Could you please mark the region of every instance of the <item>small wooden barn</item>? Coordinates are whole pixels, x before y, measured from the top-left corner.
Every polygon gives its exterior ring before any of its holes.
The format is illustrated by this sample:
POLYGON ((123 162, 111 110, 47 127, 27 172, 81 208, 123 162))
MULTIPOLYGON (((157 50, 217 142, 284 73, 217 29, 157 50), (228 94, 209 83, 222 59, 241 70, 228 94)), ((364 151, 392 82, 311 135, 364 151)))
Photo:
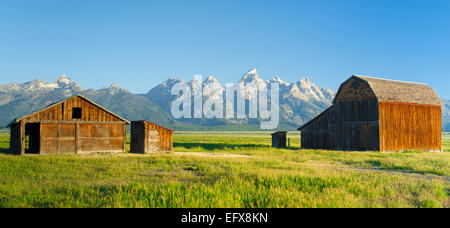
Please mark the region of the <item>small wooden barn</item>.
POLYGON ((272 133, 272 147, 275 148, 287 148, 286 144, 287 132, 285 131, 277 131, 279 132, 272 133))
POLYGON ((442 125, 441 108, 443 104, 439 97, 433 89, 425 84, 409 82, 405 82, 362 76, 354 75, 341 85, 334 100, 333 105, 315 118, 298 129, 301 133, 301 148, 314 149, 349 150, 364 151, 368 150, 377 151, 404 151, 408 150, 437 151, 442 151, 442 125))
POLYGON ((148 121, 143 120, 141 121, 132 121, 131 126, 131 146, 130 144, 131 153, 139 153, 164 152, 171 152, 173 149, 173 135, 174 131, 156 124, 152 123, 148 121))
POLYGON ((52 154, 73 153, 96 152, 126 152, 126 125, 130 123, 125 119, 113 113, 84 97, 80 95, 76 95, 67 99, 51 105, 41 110, 23 117, 16 119, 8 125, 11 130, 10 149, 12 153, 21 155, 26 154, 52 154))

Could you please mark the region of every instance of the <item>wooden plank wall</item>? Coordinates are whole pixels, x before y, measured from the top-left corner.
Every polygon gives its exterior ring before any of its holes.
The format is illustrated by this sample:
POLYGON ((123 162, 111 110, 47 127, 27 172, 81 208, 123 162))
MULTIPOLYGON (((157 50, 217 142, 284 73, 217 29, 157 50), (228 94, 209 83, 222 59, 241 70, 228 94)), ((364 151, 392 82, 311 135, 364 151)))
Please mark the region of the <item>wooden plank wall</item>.
POLYGON ((302 148, 311 149, 351 150, 379 150, 378 123, 378 102, 375 100, 365 100, 361 101, 338 102, 326 112, 322 114, 315 120, 307 126, 301 132, 301 140, 302 148))
POLYGON ((73 108, 82 108, 82 117, 79 121, 99 121, 103 122, 122 121, 120 119, 101 109, 84 99, 79 97, 74 97, 62 103, 49 108, 43 110, 23 120, 28 121, 51 120, 68 121, 72 120, 72 112, 73 108))
POLYGON ((125 123, 103 123, 105 124, 98 123, 96 124, 79 122, 81 123, 78 123, 79 127, 79 137, 77 137, 78 143, 78 153, 89 152, 125 152, 124 143, 126 140, 126 132, 124 131, 125 123))
POLYGON ((337 109, 337 115, 336 120, 339 125, 340 131, 340 135, 337 136, 342 139, 338 147, 342 150, 354 150, 358 151, 375 150, 379 150, 379 121, 378 102, 375 100, 362 100, 364 101, 341 102, 336 103, 337 109))
POLYGON ((41 145, 40 154, 47 154, 79 153, 90 152, 125 152, 124 143, 126 139, 126 134, 123 130, 125 123, 92 123, 74 122, 68 123, 67 122, 45 122, 41 123, 41 145))
POLYGON ((287 148, 287 133, 285 132, 278 132, 273 134, 272 135, 272 147, 275 148, 287 148))
POLYGON ((442 151, 442 126, 441 107, 439 106, 402 103, 388 102, 380 102, 379 106, 380 114, 380 137, 381 151, 399 151, 412 150, 435 151, 442 151))
POLYGON ((361 101, 364 100, 377 100, 376 96, 368 83, 358 78, 352 77, 351 79, 343 83, 340 87, 338 92, 336 96, 335 102, 361 101))
POLYGON ((27 117, 11 127, 11 150, 19 154, 24 154, 24 137, 26 124, 31 123, 40 123, 40 154, 65 153, 96 152, 119 152, 126 151, 126 122, 81 97, 75 96, 65 101, 49 107, 27 117), (72 119, 73 108, 82 108, 82 114, 80 119, 72 119))
POLYGON ((72 153, 76 153, 76 140, 75 142, 76 135, 75 131, 76 127, 75 123, 60 123, 54 122, 56 123, 41 123, 41 138, 40 136, 41 143, 40 154, 57 154, 72 153))
MULTIPOLYGON (((158 151, 165 152, 169 152, 173 151, 173 132, 167 129, 152 123, 148 122, 146 124, 146 130, 147 134, 150 131, 154 131, 158 132, 158 138, 156 147, 158 148, 158 151)), ((147 149, 153 147, 150 145, 146 145, 147 149)), ((147 140, 147 142, 153 141, 155 140, 147 140)), ((148 152, 152 152, 153 151, 149 151, 145 150, 148 152)), ((149 137, 149 135, 146 136, 149 137)))
POLYGON ((21 137, 22 139, 21 132, 21 125, 19 124, 15 124, 11 126, 10 143, 10 150, 13 154, 20 155, 21 153, 21 144, 22 142, 21 137))
POLYGON ((323 113, 306 127, 301 131, 301 144, 302 148, 309 149, 336 149, 340 148, 340 139, 338 138, 341 133, 340 127, 340 123, 336 122, 337 114, 337 108, 334 104, 333 107, 329 109, 324 113, 323 113))

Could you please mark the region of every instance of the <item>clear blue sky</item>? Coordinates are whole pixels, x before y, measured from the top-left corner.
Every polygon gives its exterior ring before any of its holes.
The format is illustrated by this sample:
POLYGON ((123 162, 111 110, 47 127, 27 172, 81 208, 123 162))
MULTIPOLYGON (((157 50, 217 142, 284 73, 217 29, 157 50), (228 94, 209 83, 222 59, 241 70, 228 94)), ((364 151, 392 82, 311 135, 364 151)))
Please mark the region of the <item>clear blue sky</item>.
POLYGON ((36 78, 52 81, 62 74, 67 74, 85 88, 98 88, 117 82, 120 86, 137 93, 144 93, 170 76, 191 80, 194 74, 214 75, 223 83, 236 81, 250 68, 256 67, 264 80, 277 75, 287 81, 296 81, 308 75, 315 84, 336 90, 339 84, 353 74, 359 74, 427 83, 436 89, 440 96, 450 99, 450 0, 371 0, 247 1, 242 0, 200 1, 191 0, 177 1, 138 1, 38 0, 0 0, 0 84, 29 81, 36 78))

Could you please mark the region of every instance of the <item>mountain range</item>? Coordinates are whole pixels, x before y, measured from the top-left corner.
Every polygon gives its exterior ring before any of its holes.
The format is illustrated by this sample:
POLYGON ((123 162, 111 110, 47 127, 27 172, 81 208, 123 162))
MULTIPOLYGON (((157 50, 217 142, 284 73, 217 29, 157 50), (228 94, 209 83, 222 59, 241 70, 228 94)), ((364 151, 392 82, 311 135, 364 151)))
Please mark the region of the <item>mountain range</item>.
MULTIPOLYGON (((284 82, 279 77, 275 77, 267 82, 260 78, 256 69, 252 69, 243 75, 242 79, 236 83, 244 88, 248 84, 266 84, 267 87, 271 82, 276 82, 280 83, 280 129, 285 128, 294 129, 300 125, 313 118, 322 111, 331 105, 333 99, 335 94, 332 90, 318 87, 307 78, 300 79, 298 82, 292 83, 284 82)), ((171 95, 171 90, 172 86, 178 83, 185 83, 192 87, 200 86, 204 89, 206 86, 213 87, 220 91, 224 91, 225 89, 214 76, 209 76, 202 82, 197 82, 193 80, 186 82, 180 79, 174 78, 170 78, 152 89, 144 96, 160 107, 168 113, 171 111, 171 103, 178 97, 171 95)), ((179 122, 191 125, 199 125, 211 127, 225 125, 229 127, 234 124, 239 129, 244 125, 248 128, 259 128, 259 120, 251 119, 180 119, 179 122)), ((203 97, 203 101, 210 98, 211 97, 203 97)))
POLYGON ((0 126, 3 127, 14 119, 41 109, 51 104, 72 96, 76 94, 80 94, 88 98, 123 117, 132 120, 136 120, 149 119, 150 116, 156 123, 166 125, 173 125, 174 121, 167 113, 145 97, 133 94, 127 90, 121 88, 115 84, 98 90, 90 89, 81 89, 78 84, 68 77, 64 75, 52 83, 45 82, 38 79, 29 82, 18 84, 10 84, 0 85, 0 126))
MULTIPOLYGON (((116 84, 96 90, 92 89, 83 89, 74 81, 65 75, 63 75, 53 82, 45 82, 38 79, 29 82, 0 85, 0 128, 5 126, 13 119, 38 110, 48 105, 79 93, 123 117, 129 120, 146 120, 178 130, 259 130, 260 124, 260 119, 209 119, 205 118, 195 119, 174 119, 171 114, 171 104, 178 96, 171 95, 171 87, 178 83, 186 83, 192 88, 214 88, 218 91, 224 91, 225 87, 214 77, 210 76, 202 81, 194 79, 187 82, 177 78, 170 78, 150 90, 145 94, 134 94, 127 90, 120 87, 116 84)), ((336 92, 326 88, 317 87, 309 78, 302 78, 296 82, 285 82, 278 75, 267 81, 261 79, 256 69, 252 69, 244 74, 237 84, 244 87, 250 83, 255 85, 262 84, 266 86, 274 82, 279 83, 280 92, 279 96, 280 106, 280 123, 278 129, 294 130, 304 123, 310 120, 331 105, 336 92)), ((443 116, 443 125, 445 130, 450 130, 450 101, 444 99, 443 116)), ((209 96, 203 95, 203 102, 209 99, 216 99, 221 98, 216 93, 209 96)))

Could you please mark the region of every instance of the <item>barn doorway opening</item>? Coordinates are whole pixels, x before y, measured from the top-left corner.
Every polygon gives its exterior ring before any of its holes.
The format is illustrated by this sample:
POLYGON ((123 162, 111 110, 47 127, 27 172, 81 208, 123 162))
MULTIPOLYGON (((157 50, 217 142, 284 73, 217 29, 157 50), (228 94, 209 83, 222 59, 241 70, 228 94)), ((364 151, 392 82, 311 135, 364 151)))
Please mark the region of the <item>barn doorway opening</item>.
POLYGON ((25 125, 25 154, 39 154, 40 146, 40 124, 38 123, 29 123, 25 125))

